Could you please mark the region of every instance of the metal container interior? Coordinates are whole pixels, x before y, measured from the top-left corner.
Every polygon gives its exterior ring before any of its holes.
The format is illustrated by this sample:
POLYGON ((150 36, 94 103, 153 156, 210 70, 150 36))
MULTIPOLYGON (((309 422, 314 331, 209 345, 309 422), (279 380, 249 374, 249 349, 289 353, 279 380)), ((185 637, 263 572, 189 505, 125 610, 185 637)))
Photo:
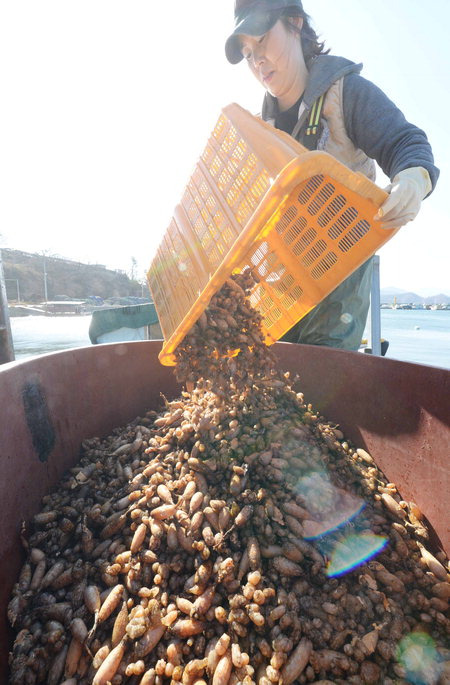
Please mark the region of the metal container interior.
MULTIPOLYGON (((159 364, 160 340, 102 345, 59 352, 20 362, 9 363, 0 367, 0 434, 2 477, 0 484, 0 500, 4 508, 0 523, 0 682, 6 682, 8 650, 12 636, 6 617, 6 605, 24 557, 19 535, 22 520, 26 522, 40 509, 41 497, 57 484, 65 470, 77 462, 82 439, 103 436, 149 409, 161 407, 161 391, 168 398, 176 397, 180 390, 172 369, 159 364)), ((335 422, 354 445, 366 449, 391 481, 396 483, 403 498, 417 503, 432 527, 435 545, 450 552, 449 515, 446 499, 449 491, 450 417, 450 371, 441 369, 326 348, 277 343, 275 347, 281 369, 300 374, 298 389, 303 391, 306 399, 329 420, 335 422)))

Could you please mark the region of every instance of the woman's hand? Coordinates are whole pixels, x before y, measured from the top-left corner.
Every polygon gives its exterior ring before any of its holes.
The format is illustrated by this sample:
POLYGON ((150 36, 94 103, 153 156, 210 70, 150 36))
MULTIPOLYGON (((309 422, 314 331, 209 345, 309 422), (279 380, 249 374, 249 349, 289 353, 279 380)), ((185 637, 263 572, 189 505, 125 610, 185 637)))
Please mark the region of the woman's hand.
POLYGON ((399 172, 393 179, 391 184, 385 190, 389 193, 389 197, 379 209, 374 219, 380 223, 383 229, 399 228, 415 218, 419 212, 422 200, 431 192, 432 186, 428 171, 422 167, 412 167, 399 172))

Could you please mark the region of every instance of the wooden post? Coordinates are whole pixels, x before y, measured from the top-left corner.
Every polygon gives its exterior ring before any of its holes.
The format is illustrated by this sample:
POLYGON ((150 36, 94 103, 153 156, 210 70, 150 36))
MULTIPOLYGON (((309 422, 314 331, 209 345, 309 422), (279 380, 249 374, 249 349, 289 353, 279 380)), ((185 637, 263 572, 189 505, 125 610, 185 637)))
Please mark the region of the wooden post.
POLYGON ((0 364, 6 363, 15 360, 14 351, 11 332, 6 292, 6 288, 2 263, 1 250, 0 251, 0 364))

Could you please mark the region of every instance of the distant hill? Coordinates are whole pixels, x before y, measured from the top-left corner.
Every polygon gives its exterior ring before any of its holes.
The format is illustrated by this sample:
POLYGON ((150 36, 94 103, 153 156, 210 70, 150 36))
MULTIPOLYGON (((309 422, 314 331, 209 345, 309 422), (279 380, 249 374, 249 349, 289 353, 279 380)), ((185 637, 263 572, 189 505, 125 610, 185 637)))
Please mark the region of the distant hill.
MULTIPOLYGON (((104 299, 134 296, 149 295, 148 287, 144 286, 144 294, 140 283, 130 279, 124 271, 112 270, 98 264, 87 264, 47 255, 45 261, 48 300, 65 299, 85 299, 91 296, 98 296, 104 299)), ((17 283, 19 287, 21 302, 38 303, 45 300, 44 277, 44 256, 2 247, 1 252, 8 299, 11 303, 17 299, 17 283)), ((397 304, 450 304, 450 296, 443 294, 424 297, 412 292, 407 292, 396 287, 381 288, 381 303, 391 304, 395 296, 397 304)))
POLYGON ((380 291, 380 295, 381 303, 390 304, 396 299, 397 304, 450 304, 450 296, 443 294, 442 293, 426 297, 421 296, 416 293, 412 292, 403 291, 397 288, 382 288, 380 291))
MULTIPOLYGON (((92 265, 50 256, 45 256, 45 266, 47 285, 47 300, 67 299, 84 299, 90 296, 98 296, 104 299, 115 297, 141 296, 142 292, 141 284, 129 278, 125 272, 108 269, 102 265, 92 265)), ((44 275, 44 257, 40 255, 4 248, 1 251, 8 298, 9 302, 17 300, 17 281, 19 288, 21 301, 31 303, 43 302, 45 298, 44 275)), ((149 294, 147 289, 144 294, 149 294)))

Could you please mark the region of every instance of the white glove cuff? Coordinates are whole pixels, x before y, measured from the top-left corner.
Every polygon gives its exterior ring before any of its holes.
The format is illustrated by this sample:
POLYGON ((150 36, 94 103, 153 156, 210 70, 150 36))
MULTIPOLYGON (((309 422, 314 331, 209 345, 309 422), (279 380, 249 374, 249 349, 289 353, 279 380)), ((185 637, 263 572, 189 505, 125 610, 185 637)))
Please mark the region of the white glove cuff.
POLYGON ((412 167, 399 172, 392 181, 392 186, 403 180, 411 180, 417 185, 420 190, 420 197, 422 201, 432 190, 432 183, 428 172, 425 168, 418 166, 420 167, 412 167))

